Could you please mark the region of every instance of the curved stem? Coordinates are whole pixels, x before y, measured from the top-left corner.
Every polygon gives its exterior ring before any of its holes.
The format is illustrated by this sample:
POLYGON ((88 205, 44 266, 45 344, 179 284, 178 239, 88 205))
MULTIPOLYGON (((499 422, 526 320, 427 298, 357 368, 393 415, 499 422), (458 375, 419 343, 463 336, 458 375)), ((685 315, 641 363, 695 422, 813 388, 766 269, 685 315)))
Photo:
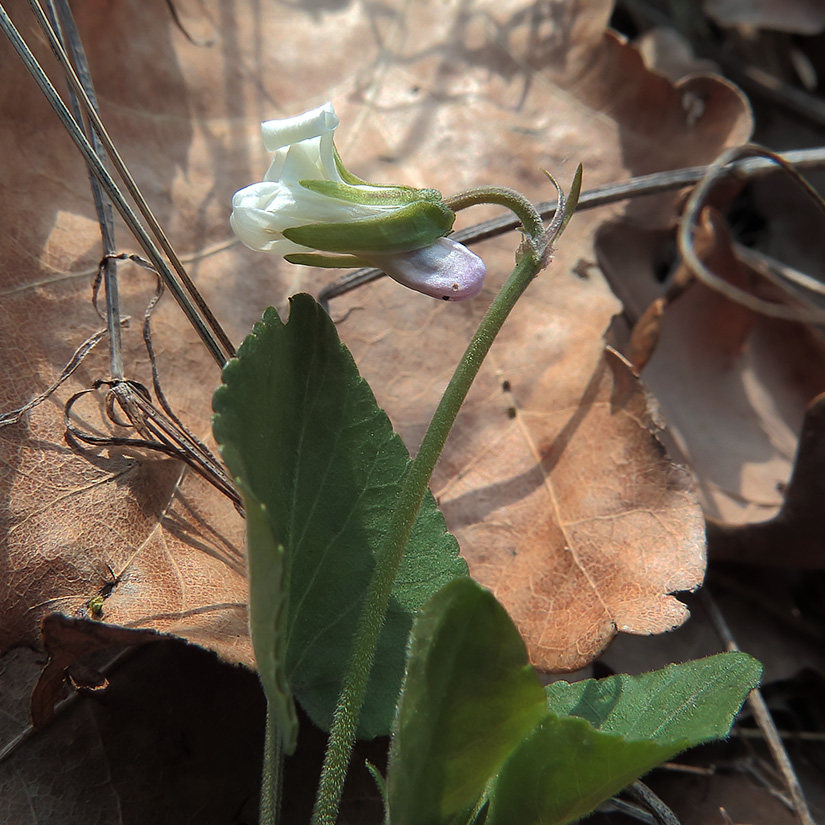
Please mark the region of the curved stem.
POLYGON ((263 766, 259 819, 259 825, 277 825, 280 814, 280 807, 283 782, 283 771, 284 759, 283 744, 277 726, 276 720, 267 703, 263 766))
MULTIPOLYGON (((343 687, 334 715, 312 821, 313 825, 334 825, 336 819, 361 709, 378 639, 400 563, 431 476, 459 410, 480 367, 502 325, 518 299, 543 266, 542 257, 531 245, 524 244, 511 275, 489 308, 460 361, 442 397, 416 456, 403 482, 387 532, 385 548, 377 561, 360 619, 343 687)), ((539 221, 538 231, 532 237, 540 237, 543 231, 539 221)), ((485 196, 489 202, 489 191, 485 189, 485 196)))
POLYGON ((540 214, 529 200, 520 193, 507 187, 493 186, 483 186, 466 190, 444 199, 444 204, 454 211, 459 211, 474 205, 489 204, 498 204, 511 210, 519 219, 526 235, 535 241, 543 234, 544 228, 540 214))

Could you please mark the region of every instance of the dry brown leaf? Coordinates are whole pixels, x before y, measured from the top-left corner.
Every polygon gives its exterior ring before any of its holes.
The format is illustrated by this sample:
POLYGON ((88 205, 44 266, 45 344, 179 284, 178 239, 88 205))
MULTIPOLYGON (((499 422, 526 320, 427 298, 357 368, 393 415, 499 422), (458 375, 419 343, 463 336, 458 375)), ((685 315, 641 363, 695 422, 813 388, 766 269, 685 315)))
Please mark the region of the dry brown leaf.
MULTIPOLYGON (((606 1, 536 5, 515 1, 479 3, 467 12, 428 2, 387 9, 349 5, 314 9, 240 3, 176 4, 201 41, 193 44, 152 4, 89 6, 77 9, 105 121, 205 296, 237 342, 265 307, 300 289, 317 292, 325 275, 280 264, 228 243, 227 208, 232 191, 260 177, 267 163, 258 134, 258 120, 295 113, 332 97, 342 118, 339 147, 349 166, 365 177, 454 190, 487 182, 513 185, 538 200, 552 194, 540 170, 544 166, 566 182, 580 160, 589 186, 647 171, 705 162, 750 132, 749 110, 741 95, 718 78, 700 78, 678 87, 647 71, 634 48, 603 30, 611 8, 606 1), (319 61, 317 43, 336 45, 319 61)), ((591 237, 600 217, 582 215, 572 224, 556 262, 531 288, 495 349, 463 413, 434 483, 473 568, 490 571, 509 610, 522 621, 535 661, 546 668, 574 667, 594 656, 620 625, 631 633, 667 629, 685 616, 669 592, 698 586, 703 564, 701 520, 679 473, 663 461, 638 387, 626 376, 612 390, 600 336, 618 305, 599 276, 582 282, 570 274, 579 258, 593 258, 591 237), (574 430, 580 416, 585 435, 562 451, 594 505, 557 510, 555 481, 541 481, 530 504, 505 499, 523 473, 541 477, 558 433, 574 430), (484 505, 494 456, 505 507, 484 505), (529 580, 503 573, 530 560, 529 580), (575 555, 583 560, 564 581, 546 572, 568 570, 575 555), (550 610, 553 639, 535 610, 550 610), (599 403, 581 405, 588 386, 599 403), (504 518, 525 528, 500 530, 504 518), (616 392, 628 399, 610 412, 616 392)), ((62 442, 61 400, 109 372, 100 346, 58 394, 19 424, 1 431, 9 538, 2 555, 4 646, 34 642, 44 612, 77 613, 116 575, 117 583, 104 604, 104 620, 124 627, 162 630, 210 647, 231 661, 252 662, 245 626, 241 522, 230 505, 200 479, 172 463, 126 455, 79 456, 62 442)), ((90 274, 100 254, 84 167, 6 44, 2 111, 15 130, 8 130, 4 166, 2 323, 3 351, 2 410, 18 406, 51 383, 78 343, 101 325, 88 303, 90 274)), ((341 326, 342 334, 404 437, 415 448, 432 408, 487 300, 449 307, 380 282, 332 305, 336 317, 358 306, 341 326)), ((201 437, 208 432, 209 398, 219 373, 168 299, 153 322, 162 380, 173 407, 201 437)), ((121 268, 125 311, 139 319, 153 289, 150 276, 129 265, 121 268)), ((491 273, 487 299, 509 270, 517 238, 483 248, 491 273)), ((128 377, 150 383, 135 323, 125 336, 128 377)), ((658 199, 657 223, 672 223, 671 199, 658 199)), ((122 249, 135 249, 121 230, 122 249)), ((83 414, 98 427, 97 410, 83 414)))
MULTIPOLYGON (((579 475, 575 482, 543 477, 543 452, 568 422, 574 430, 587 386, 602 374, 602 334, 618 305, 599 277, 577 282, 570 274, 578 258, 591 256, 592 232, 599 218, 580 214, 568 230, 554 265, 533 284, 497 344, 458 421, 433 485, 474 576, 491 586, 517 621, 536 664, 547 669, 573 669, 592 659, 616 632, 616 623, 629 632, 662 631, 685 619, 684 610, 665 593, 699 586, 703 567, 701 518, 687 493, 667 492, 672 470, 648 459, 656 443, 642 424, 633 432, 640 465, 620 464, 613 455, 628 445, 621 421, 607 417, 602 435, 589 434, 569 449, 579 475), (607 474, 612 478, 603 496, 592 494, 588 515, 606 526, 617 516, 615 490, 623 490, 629 511, 657 527, 630 538, 606 529, 596 559, 581 533, 570 530, 570 516, 558 511, 556 484, 573 490, 607 474), (658 576, 658 594, 643 594, 637 576, 657 551, 671 560, 670 575, 658 576), (663 494, 653 505, 646 495, 647 482, 663 494), (521 580, 502 571, 522 570, 521 580)), ((484 88, 484 98, 457 99, 429 108, 425 131, 413 106, 402 106, 407 75, 389 69, 371 94, 375 106, 364 116, 374 132, 385 129, 381 110, 393 110, 399 137, 383 151, 391 158, 401 154, 395 146, 413 146, 433 169, 427 180, 449 192, 454 168, 436 162, 446 141, 458 156, 469 154, 495 183, 516 180, 531 198, 548 197, 538 168, 560 169, 546 154, 561 146, 555 135, 565 130, 571 159, 584 161, 587 184, 710 159, 726 139, 734 143, 747 137, 750 123, 747 105, 726 83, 702 77, 678 89, 645 69, 635 49, 592 25, 567 51, 559 34, 566 22, 548 6, 548 19, 533 21, 498 4, 495 25, 480 15, 469 18, 466 37, 482 38, 471 25, 489 27, 508 48, 495 63, 535 67, 503 75, 464 68, 455 81, 464 88, 484 88), (467 132, 468 110, 497 139, 453 149, 457 136, 467 132), (706 107, 694 122, 683 107, 685 96, 702 90, 706 107), (520 106, 513 112, 507 104, 516 98, 520 106)), ((347 315, 341 333, 405 439, 414 446, 419 441, 439 387, 443 385, 481 311, 481 306, 440 307, 397 292, 390 283, 341 301, 341 313, 360 306, 377 311, 347 315)), ((513 240, 484 249, 494 288, 511 265, 513 240)), ((672 223, 672 198, 658 200, 656 223, 672 223)))
POLYGON ((781 507, 773 518, 750 524, 726 524, 711 520, 708 525, 708 541, 714 557, 744 563, 806 569, 825 569, 825 524, 822 517, 822 504, 825 493, 825 481, 822 477, 822 467, 825 460, 825 395, 821 395, 813 400, 806 413, 796 452, 792 475, 788 484, 781 507))
MULTIPOLYGON (((790 476, 798 435, 808 403, 825 388, 825 350, 816 335, 803 325, 766 318, 732 302, 699 283, 694 283, 664 310, 655 348, 641 375, 657 397, 678 449, 697 477, 700 497, 707 516, 733 524, 760 522, 774 515, 782 503, 785 484, 790 476)), ((655 289, 657 260, 667 240, 663 234, 638 232, 616 224, 599 232, 600 261, 611 270, 610 281, 627 286, 645 281, 655 289)), ((741 288, 750 288, 759 281, 736 259, 718 213, 707 213, 703 232, 697 233, 696 244, 712 270, 741 288)), ((651 295, 644 286, 636 295, 651 295)), ((678 271, 673 280, 683 278, 678 271)))
MULTIPOLYGON (((162 825, 194 820, 200 825, 257 822, 260 751, 258 746, 264 722, 264 700, 252 673, 220 665, 213 655, 166 639, 122 658, 111 674, 115 689, 82 700, 69 702, 46 729, 24 738, 10 758, 0 759, 0 821, 7 825, 120 825, 131 823, 162 825)), ((28 674, 41 668, 43 656, 20 648, 4 657, 0 688, 3 704, 3 730, 24 735, 28 722, 28 701, 20 696, 11 718, 9 695, 28 674)), ((287 772, 290 792, 284 810, 291 813, 296 795, 312 797, 306 781, 287 772)), ((308 816, 286 816, 284 823, 307 822, 308 816)), ((303 760, 305 775, 317 778, 303 760)), ((12 738, 4 735, 4 745, 12 738)))
MULTIPOLYGON (((68 618, 53 612, 44 619, 42 631, 44 645, 49 656, 49 661, 31 697, 31 711, 32 723, 35 728, 42 728, 53 719, 55 705, 60 697, 60 692, 64 685, 67 669, 80 666, 75 664, 93 653, 111 647, 127 647, 161 639, 160 635, 145 631, 130 630, 100 621, 94 622, 68 618)), ((99 681, 96 686, 104 683, 104 678, 90 669, 86 670, 87 682, 99 681)), ((76 686, 77 681, 72 674, 72 680, 76 686)))
POLYGON ((699 73, 718 73, 718 65, 712 60, 696 57, 689 41, 674 29, 667 27, 655 27, 642 33, 634 42, 635 47, 639 50, 645 65, 650 69, 661 74, 675 82, 690 74, 699 73))
POLYGON ((605 646, 618 630, 640 634, 661 633, 680 625, 688 615, 683 603, 666 594, 697 587, 704 575, 703 521, 695 503, 689 475, 671 463, 657 439, 646 393, 623 360, 608 352, 582 386, 575 359, 571 359, 572 374, 562 374, 556 362, 517 391, 521 404, 514 422, 501 417, 498 436, 476 443, 474 462, 440 494, 448 524, 460 527, 458 534, 473 575, 496 591, 529 642, 533 661, 555 670, 579 668, 605 646))

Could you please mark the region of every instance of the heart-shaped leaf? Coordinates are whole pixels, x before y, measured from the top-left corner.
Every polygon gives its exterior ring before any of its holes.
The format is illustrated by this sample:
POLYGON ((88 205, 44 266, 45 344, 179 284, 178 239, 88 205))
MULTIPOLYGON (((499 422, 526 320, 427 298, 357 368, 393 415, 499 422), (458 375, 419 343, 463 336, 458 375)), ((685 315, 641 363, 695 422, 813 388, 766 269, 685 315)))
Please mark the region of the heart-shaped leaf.
MULTIPOLYGON (((339 338, 329 317, 309 295, 292 297, 289 321, 285 324, 271 307, 223 371, 223 385, 215 392, 213 430, 229 469, 264 507, 272 535, 259 544, 254 533, 248 532, 250 565, 254 574, 257 553, 271 553, 272 542, 284 548, 286 611, 282 629, 285 639, 281 664, 292 691, 318 726, 329 728, 363 599, 400 484, 409 466, 409 455, 339 338)), ((406 644, 414 612, 443 585, 455 577, 466 575, 466 566, 430 494, 421 506, 398 577, 378 647, 358 734, 369 738, 389 731, 403 673, 406 644)), ((277 602, 283 596, 275 591, 267 597, 277 602)))

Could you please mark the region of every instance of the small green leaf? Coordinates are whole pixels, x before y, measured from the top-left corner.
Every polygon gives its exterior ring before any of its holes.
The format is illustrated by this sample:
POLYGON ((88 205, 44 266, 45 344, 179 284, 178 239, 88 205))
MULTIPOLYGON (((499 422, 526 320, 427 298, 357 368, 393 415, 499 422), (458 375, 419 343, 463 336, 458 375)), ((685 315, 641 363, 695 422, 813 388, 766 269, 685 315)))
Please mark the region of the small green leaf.
MULTIPOLYGON (((244 488, 262 504, 271 534, 261 542, 259 533, 249 532, 249 558, 268 552, 272 544, 284 546, 286 617, 279 627, 284 628, 283 667, 290 688, 317 725, 328 730, 367 586, 401 482, 409 467, 409 454, 343 345, 327 313, 308 295, 292 297, 288 324, 271 307, 223 371, 224 382, 213 397, 213 429, 226 464, 244 488)), ((422 505, 399 573, 379 643, 358 731, 365 739, 389 732, 404 668, 405 649, 413 615, 428 598, 450 579, 466 575, 466 566, 430 494, 422 505)), ((253 616, 259 599, 278 598, 277 594, 254 593, 253 616)))
POLYGON ((483 795, 486 785, 515 746, 534 728, 546 712, 544 694, 534 670, 529 666, 523 640, 496 597, 469 579, 459 579, 448 584, 426 604, 416 621, 410 643, 407 672, 392 743, 387 786, 392 825, 434 825, 451 822, 458 812, 470 812, 483 795))
POLYGON ((577 208, 581 191, 583 171, 582 164, 578 164, 571 187, 565 202, 564 217, 558 232, 558 236, 562 234, 577 208))
POLYGON ((651 740, 627 741, 618 736, 598 732, 584 720, 573 717, 560 718, 550 713, 507 761, 490 793, 490 807, 485 825, 562 825, 588 814, 600 803, 670 756, 689 745, 684 742, 672 752, 651 740))
POLYGON ((735 715, 750 690, 758 684, 762 666, 751 657, 739 652, 718 655, 635 677, 623 675, 574 683, 558 682, 547 687, 549 714, 536 731, 511 755, 490 793, 490 810, 486 825, 562 825, 579 818, 658 764, 699 743, 727 735, 735 715))
POLYGON ((328 252, 353 254, 374 252, 383 253, 405 252, 425 247, 449 233, 455 220, 455 214, 441 202, 424 200, 398 208, 388 209, 388 214, 382 217, 344 222, 312 224, 284 229, 282 233, 286 239, 310 248, 328 252))

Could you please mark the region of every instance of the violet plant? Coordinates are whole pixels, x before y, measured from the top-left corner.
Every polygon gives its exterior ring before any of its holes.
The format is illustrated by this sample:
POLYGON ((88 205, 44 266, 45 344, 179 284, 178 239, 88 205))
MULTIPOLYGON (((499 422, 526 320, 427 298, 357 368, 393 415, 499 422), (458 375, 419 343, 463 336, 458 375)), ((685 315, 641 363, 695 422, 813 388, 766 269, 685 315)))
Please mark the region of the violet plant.
POLYGON ((277 823, 284 757, 295 749, 298 732, 295 699, 329 735, 312 825, 334 825, 355 738, 393 733, 387 781, 376 774, 391 825, 461 825, 475 823, 567 823, 583 815, 660 762, 701 741, 726 735, 745 694, 759 682, 760 665, 743 653, 728 653, 647 675, 541 687, 517 630, 493 596, 473 582, 427 486, 461 405, 495 337, 520 296, 551 259, 554 246, 574 212, 581 184, 580 166, 567 199, 557 184, 558 210, 547 228, 527 198, 502 187, 480 187, 444 200, 436 190, 369 184, 349 172, 336 152, 332 135, 339 122, 330 103, 298 117, 263 123, 264 143, 275 154, 263 181, 240 190, 233 199, 232 227, 247 247, 283 256, 288 262, 329 267, 377 266, 403 285, 439 299, 464 300, 479 294, 486 273, 482 259, 449 237, 457 210, 479 203, 503 204, 518 216, 523 236, 513 271, 485 314, 442 396, 415 458, 411 459, 325 313, 309 295, 294 296, 286 324, 271 307, 227 366, 213 400, 215 436, 244 501, 247 520, 250 630, 268 710, 260 822, 277 823))

